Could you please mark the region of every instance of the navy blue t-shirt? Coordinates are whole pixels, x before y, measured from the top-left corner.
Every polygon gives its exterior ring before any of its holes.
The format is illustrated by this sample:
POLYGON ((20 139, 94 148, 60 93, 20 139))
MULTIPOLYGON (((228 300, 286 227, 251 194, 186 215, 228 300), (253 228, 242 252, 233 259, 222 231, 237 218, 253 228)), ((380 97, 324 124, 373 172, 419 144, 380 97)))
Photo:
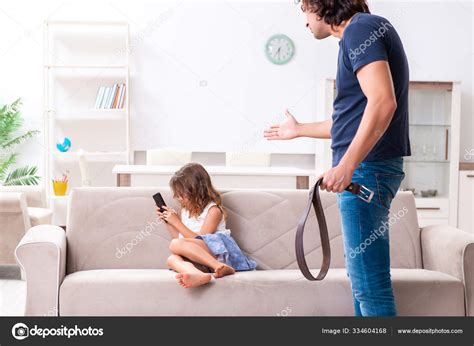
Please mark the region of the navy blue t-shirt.
POLYGON ((393 25, 386 18, 366 13, 356 13, 343 33, 343 37, 339 42, 339 50, 336 83, 337 94, 334 103, 333 122, 331 130, 333 156, 332 161, 333 167, 337 165, 355 136, 362 118, 367 102, 366 98, 359 84, 356 74, 357 70, 363 66, 375 61, 382 60, 388 61, 393 81, 397 104, 397 108, 388 128, 363 161, 373 161, 411 155, 409 135, 408 102, 409 74, 408 64, 402 43, 393 25))

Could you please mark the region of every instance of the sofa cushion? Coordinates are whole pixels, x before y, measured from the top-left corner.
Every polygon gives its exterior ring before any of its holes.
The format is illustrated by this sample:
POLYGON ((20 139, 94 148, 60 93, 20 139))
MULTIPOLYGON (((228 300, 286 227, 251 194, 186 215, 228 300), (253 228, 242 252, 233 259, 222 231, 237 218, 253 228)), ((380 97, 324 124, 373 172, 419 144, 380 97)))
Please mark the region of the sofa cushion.
MULTIPOLYGON (((81 315, 119 315, 164 316, 202 316, 207 315, 248 316, 349 316, 354 315, 349 281, 344 269, 331 269, 325 280, 318 282, 307 281, 298 270, 262 270, 242 272, 212 281, 209 285, 191 289, 185 289, 178 285, 174 278, 175 272, 164 269, 115 269, 79 271, 66 276, 60 288, 60 316, 81 315)), ((392 269, 392 276, 399 315, 464 315, 464 294, 462 281, 443 273, 418 269, 392 269)))
MULTIPOLYGON (((308 191, 302 190, 242 190, 232 191, 222 192, 222 201, 229 213, 227 227, 231 229, 238 244, 259 263, 259 269, 298 269, 295 251, 295 238, 297 225, 308 201, 308 191)), ((422 268, 420 241, 420 233, 417 219, 415 201, 411 192, 399 192, 392 203, 389 216, 391 247, 391 268, 422 268)), ((340 214, 335 194, 321 191, 320 195, 326 219, 331 247, 331 268, 345 268, 340 214)), ((304 237, 306 260, 310 268, 318 268, 322 261, 321 245, 317 221, 314 211, 311 211, 306 223, 304 237)))
MULTIPOLYGON (((156 216, 152 195, 160 190, 167 204, 179 211, 180 207, 177 201, 173 199, 169 187, 85 187, 73 189, 68 207, 67 239, 68 243, 67 264, 67 273, 84 270, 101 269, 166 269, 166 259, 169 255, 168 247, 171 238, 165 226, 156 216)), ((308 190, 284 189, 263 190, 249 189, 228 189, 220 191, 223 203, 228 212, 227 226, 243 251, 255 259, 259 269, 293 269, 297 268, 294 246, 296 227, 308 201, 308 190)), ((394 221, 390 227, 391 249, 391 267, 396 268, 421 268, 420 234, 416 214, 415 200, 410 192, 399 192, 392 203, 391 216, 394 221), (404 210, 403 217, 395 218, 404 210)), ((341 222, 335 194, 322 191, 321 198, 328 226, 332 253, 331 268, 344 268, 343 244, 341 233, 341 222)), ((306 222, 304 239, 306 247, 307 261, 310 268, 319 268, 321 261, 320 242, 317 221, 313 211, 306 222)))

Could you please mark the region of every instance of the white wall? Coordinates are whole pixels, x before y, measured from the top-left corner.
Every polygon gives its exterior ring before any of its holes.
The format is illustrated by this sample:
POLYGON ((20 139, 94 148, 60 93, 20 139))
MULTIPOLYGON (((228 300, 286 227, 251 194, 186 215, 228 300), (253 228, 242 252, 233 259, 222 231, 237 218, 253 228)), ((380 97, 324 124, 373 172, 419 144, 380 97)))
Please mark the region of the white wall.
MULTIPOLYGON (((288 106, 303 121, 315 120, 316 98, 316 83, 318 75, 331 74, 334 69, 332 57, 334 41, 323 43, 332 53, 324 55, 315 51, 314 41, 304 28, 303 15, 292 2, 278 3, 216 3, 184 4, 173 10, 173 14, 150 34, 137 48, 133 55, 135 63, 133 105, 136 117, 134 133, 136 149, 142 149, 162 145, 184 146, 195 151, 215 151, 238 150, 250 142, 259 149, 277 152, 314 152, 314 142, 307 139, 284 143, 268 142, 263 139, 263 128, 284 118, 282 111, 288 106), (296 54, 295 59, 285 66, 278 66, 269 62, 264 55, 264 43, 274 33, 285 33, 296 42, 296 54)), ((158 13, 157 6, 150 6, 147 13, 158 13)))
MULTIPOLYGON (((264 1, 242 2, 193 2, 189 1, 151 2, 124 1, 120 2, 2 1, 0 8, 0 77, 0 103, 9 102, 20 96, 24 99, 23 113, 27 120, 25 127, 41 129, 43 73, 42 66, 42 22, 46 19, 106 19, 129 20, 132 31, 132 60, 131 101, 133 145, 137 151, 160 145, 174 145, 198 151, 217 151, 251 149, 301 153, 312 152, 315 143, 308 139, 268 143, 260 137, 263 128, 284 118, 283 111, 287 106, 301 122, 315 120, 316 85, 319 78, 335 76, 338 41, 333 38, 317 42, 304 26, 304 16, 293 1, 275 2, 264 1), (263 52, 264 43, 270 35, 279 32, 289 35, 296 43, 296 57, 286 66, 276 66, 266 61, 263 52)), ((474 148, 473 137, 472 85, 473 39, 472 30, 473 8, 471 2, 383 1, 369 1, 372 12, 386 17, 394 24, 403 40, 409 58, 412 80, 459 80, 463 82, 462 127, 460 160, 464 161, 464 150, 474 148)), ((23 147, 21 161, 42 166, 42 141, 40 136, 23 147)))

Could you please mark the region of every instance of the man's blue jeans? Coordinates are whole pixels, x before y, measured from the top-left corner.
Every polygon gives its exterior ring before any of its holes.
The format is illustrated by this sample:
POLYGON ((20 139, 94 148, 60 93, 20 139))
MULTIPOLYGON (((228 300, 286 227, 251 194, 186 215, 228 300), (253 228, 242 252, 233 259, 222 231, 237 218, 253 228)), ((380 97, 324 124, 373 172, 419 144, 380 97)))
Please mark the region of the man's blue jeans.
POLYGON ((367 203, 355 195, 347 191, 337 193, 337 200, 341 215, 346 269, 351 283, 354 306, 356 316, 396 316, 396 306, 392 286, 390 272, 389 222, 388 217, 391 203, 405 175, 403 171, 403 156, 384 160, 362 162, 354 172, 352 181, 363 185, 375 193, 371 202, 367 203))

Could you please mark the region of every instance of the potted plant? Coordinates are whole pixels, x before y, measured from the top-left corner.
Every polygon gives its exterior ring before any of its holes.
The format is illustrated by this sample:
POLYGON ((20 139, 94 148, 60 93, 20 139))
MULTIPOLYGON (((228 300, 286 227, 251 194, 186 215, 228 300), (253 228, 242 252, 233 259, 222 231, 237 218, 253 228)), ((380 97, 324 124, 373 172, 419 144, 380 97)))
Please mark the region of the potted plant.
POLYGON ((0 107, 0 185, 37 185, 40 177, 36 175, 37 171, 37 167, 28 165, 12 169, 11 166, 15 164, 18 155, 15 151, 15 147, 41 132, 37 130, 30 130, 22 134, 17 133, 23 124, 23 119, 19 110, 22 103, 20 97, 11 104, 7 104, 0 107))

